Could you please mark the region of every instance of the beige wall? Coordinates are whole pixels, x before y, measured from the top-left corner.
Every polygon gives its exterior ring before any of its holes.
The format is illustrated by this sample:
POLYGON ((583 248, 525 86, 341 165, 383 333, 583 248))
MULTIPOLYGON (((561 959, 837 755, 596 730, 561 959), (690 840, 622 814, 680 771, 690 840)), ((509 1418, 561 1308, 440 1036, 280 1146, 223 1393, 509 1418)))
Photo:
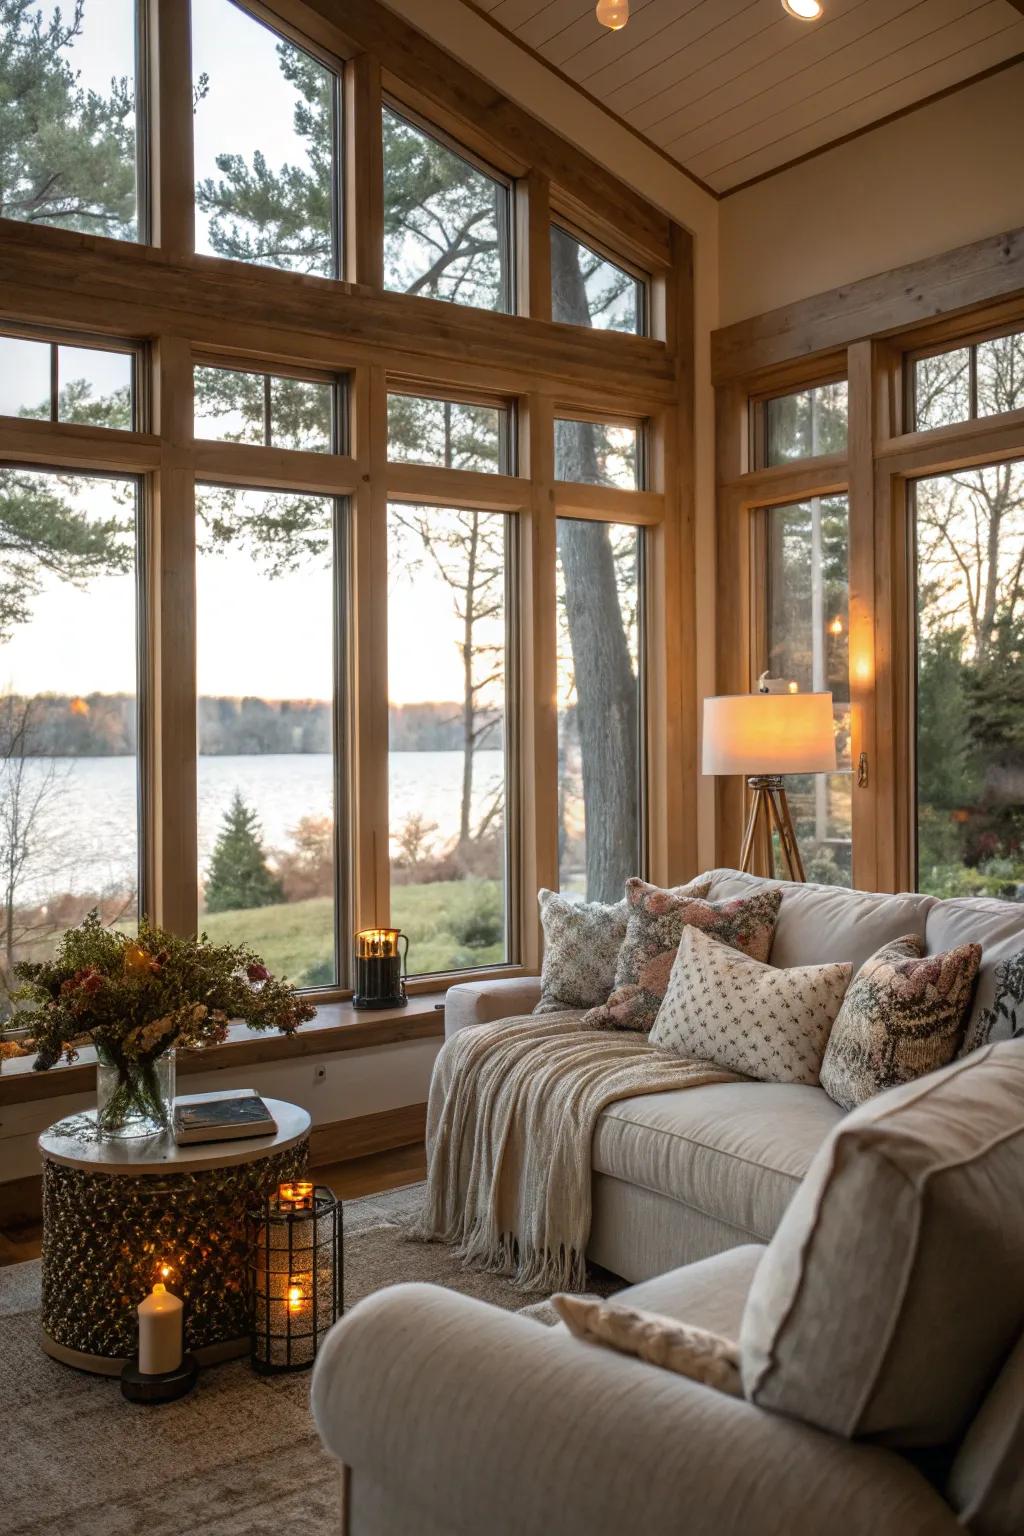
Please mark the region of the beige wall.
POLYGON ((720 315, 723 326, 808 296, 1024 224, 1024 170, 1020 156, 1024 138, 1024 64, 1018 64, 720 201, 720 315))

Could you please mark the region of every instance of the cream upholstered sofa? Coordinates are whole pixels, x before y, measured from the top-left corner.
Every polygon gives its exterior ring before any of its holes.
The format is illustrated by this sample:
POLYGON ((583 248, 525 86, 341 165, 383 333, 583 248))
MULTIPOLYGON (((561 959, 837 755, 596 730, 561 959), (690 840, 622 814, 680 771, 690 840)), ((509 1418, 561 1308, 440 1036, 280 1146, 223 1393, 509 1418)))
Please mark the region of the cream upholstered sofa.
MULTIPOLYGON (((939 1178, 918 1190, 919 1208, 965 1170, 980 1180, 950 1208, 973 1210, 980 1189, 1001 1218, 949 1253, 939 1238, 921 1245, 898 1285, 878 1281, 883 1261, 893 1265, 893 1232, 917 1231, 917 1218, 896 1218, 869 1189, 852 1197, 838 1228, 847 1245, 825 1243, 824 1263, 843 1261, 825 1286, 826 1311, 811 1319, 780 1378, 819 1393, 821 1413, 733 1398, 535 1322, 433 1287, 399 1286, 366 1299, 330 1335, 314 1375, 313 1407, 325 1446, 345 1468, 348 1536, 609 1536, 632 1528, 659 1536, 927 1536, 967 1529, 977 1536, 1022 1536, 1024 1527, 1024 1040, 985 1049, 899 1094, 941 1108, 944 1082, 978 1084, 974 1111, 955 1101, 939 1122, 939 1178), (851 1359, 866 1338, 879 1370, 898 1370, 913 1401, 919 1368, 925 1407, 958 1384, 970 1407, 940 1448, 920 1439, 931 1462, 854 1431, 825 1432, 851 1384, 851 1359), (992 1083, 1009 1080, 994 1129, 985 1118, 992 1083), (953 1307, 952 1344, 933 1350, 953 1307), (903 1309, 897 1325, 884 1312, 894 1294, 903 1309)), ((869 1140, 887 1132, 888 1094, 846 1117, 817 1089, 742 1083, 661 1094, 612 1106, 594 1133, 592 1259, 637 1283, 619 1299, 743 1340, 745 1383, 767 1306, 785 1321, 815 1288, 799 1280, 789 1300, 779 1295, 805 1260, 808 1199, 816 1220, 818 1189, 866 1117, 869 1140)), ((974 938, 986 946, 976 1008, 992 1006, 998 963, 1024 947, 1024 911, 1009 904, 861 894, 786 885, 772 959, 783 965, 846 959, 858 964, 888 937, 923 932, 933 950, 974 938)), ((465 1028, 527 1009, 532 994, 517 982, 453 988, 447 1028, 465 1028)), ((753 878, 716 870, 711 899, 754 888, 753 878)), ((877 1384, 864 1403, 887 1399, 877 1384)))

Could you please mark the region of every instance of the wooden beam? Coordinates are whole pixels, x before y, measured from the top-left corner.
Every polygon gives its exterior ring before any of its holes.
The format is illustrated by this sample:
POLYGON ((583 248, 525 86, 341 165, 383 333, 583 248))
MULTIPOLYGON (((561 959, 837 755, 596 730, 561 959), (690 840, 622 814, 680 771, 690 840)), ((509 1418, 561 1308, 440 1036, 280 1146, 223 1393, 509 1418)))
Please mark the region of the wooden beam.
POLYGON ((528 481, 513 476, 419 464, 388 462, 381 471, 388 496, 397 500, 437 506, 462 506, 484 511, 517 512, 529 505, 530 489, 528 481))
POLYGON ((720 489, 724 495, 749 508, 800 500, 806 497, 828 495, 844 489, 847 477, 847 459, 845 454, 835 454, 804 461, 755 470, 722 485, 720 489))
POLYGON ((150 160, 152 219, 151 239, 171 257, 191 255, 195 244, 193 136, 193 96, 190 37, 190 7, 181 0, 149 0, 150 75, 154 106, 151 116, 150 160))
POLYGON ((712 334, 712 374, 716 384, 751 375, 796 358, 807 357, 865 338, 891 335, 940 315, 949 315, 1013 294, 1024 293, 1024 228, 1019 228, 827 291, 722 329, 712 334))
POLYGON ((192 450, 192 462, 196 479, 218 481, 264 489, 277 489, 325 495, 347 495, 354 490, 358 477, 356 460, 344 455, 264 447, 259 445, 196 440, 192 450))
POLYGON ((516 183, 516 209, 519 262, 517 277, 519 313, 550 321, 552 309, 551 266, 551 227, 550 182, 548 177, 537 171, 531 171, 516 183))
POLYGON ((157 469, 161 461, 161 443, 158 436, 146 433, 130 433, 69 423, 55 423, 11 417, 0 417, 0 454, 6 460, 31 464, 69 467, 100 472, 144 474, 157 469))
POLYGON ((379 61, 364 52, 351 61, 346 72, 345 85, 346 160, 344 229, 346 258, 344 274, 350 281, 376 288, 383 288, 383 159, 381 125, 381 73, 379 61))

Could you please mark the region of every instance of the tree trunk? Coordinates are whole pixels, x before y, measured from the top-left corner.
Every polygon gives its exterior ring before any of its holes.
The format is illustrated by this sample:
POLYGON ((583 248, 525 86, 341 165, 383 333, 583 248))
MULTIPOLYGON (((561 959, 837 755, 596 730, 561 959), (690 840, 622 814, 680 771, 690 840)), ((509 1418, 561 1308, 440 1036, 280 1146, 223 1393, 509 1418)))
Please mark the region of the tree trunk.
MULTIPOLYGON (((621 898, 624 878, 636 872, 639 852, 638 737, 637 685, 620 605, 614 556, 608 528, 602 524, 561 518, 558 522, 558 549, 564 577, 566 614, 575 675, 585 823, 587 899, 612 902, 621 898)), ((570 241, 554 241, 552 252, 552 278, 557 312, 585 325, 590 323, 583 280, 570 241)), ((558 445, 562 478, 594 483, 599 478, 594 432, 587 422, 561 424, 558 445)))
POLYGON ((461 796, 459 845, 464 848, 470 841, 476 718, 473 666, 474 654, 473 631, 476 618, 475 606, 479 533, 479 513, 471 515, 471 529, 468 541, 462 652, 463 668, 463 772, 461 796))

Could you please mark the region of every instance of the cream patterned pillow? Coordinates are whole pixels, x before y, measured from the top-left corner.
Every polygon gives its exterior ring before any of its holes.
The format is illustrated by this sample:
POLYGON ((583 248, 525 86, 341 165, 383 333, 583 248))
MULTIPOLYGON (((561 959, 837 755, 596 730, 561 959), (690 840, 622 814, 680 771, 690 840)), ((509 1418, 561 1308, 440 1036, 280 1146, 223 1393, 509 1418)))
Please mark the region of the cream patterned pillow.
POLYGON ((924 941, 912 933, 882 946, 862 965, 850 987, 830 1037, 821 1070, 821 1085, 834 1103, 851 1110, 883 1090, 907 1083, 948 1064, 955 1056, 964 1034, 982 954, 981 945, 967 944, 941 954, 923 955, 924 941))
POLYGON ((587 1341, 605 1345, 734 1396, 743 1396, 740 1377, 738 1345, 733 1341, 698 1327, 680 1322, 663 1315, 630 1308, 620 1304, 588 1299, 576 1295, 556 1294, 551 1299, 551 1304, 573 1334, 587 1341))
POLYGON ((651 1044, 743 1073, 760 1081, 816 1085, 832 1025, 839 1011, 851 977, 852 965, 840 963, 782 969, 763 963, 691 927, 684 930, 665 995, 650 1037, 651 1044))

